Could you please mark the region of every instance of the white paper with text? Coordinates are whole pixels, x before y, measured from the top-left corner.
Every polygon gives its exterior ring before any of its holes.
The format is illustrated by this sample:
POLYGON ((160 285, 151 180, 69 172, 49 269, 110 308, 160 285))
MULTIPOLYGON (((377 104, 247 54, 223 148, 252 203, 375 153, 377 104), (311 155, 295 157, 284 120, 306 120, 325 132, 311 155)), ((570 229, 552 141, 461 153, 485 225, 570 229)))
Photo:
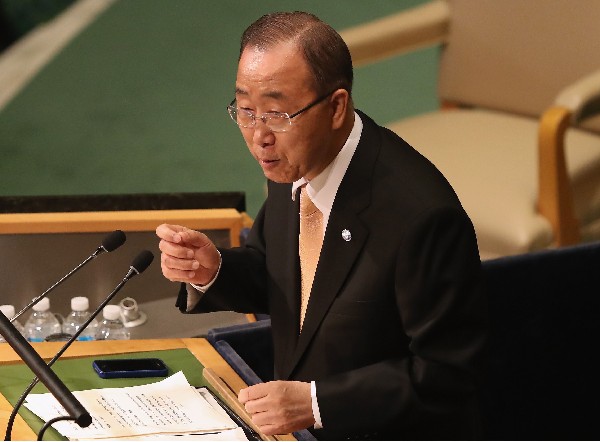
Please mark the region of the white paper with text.
MULTIPOLYGON (((161 381, 143 386, 86 390, 73 393, 92 417, 92 424, 85 429, 70 421, 58 422, 52 426, 64 436, 70 439, 92 439, 167 433, 189 433, 212 432, 233 429, 238 426, 226 415, 216 410, 189 383, 181 371, 161 381)), ((67 413, 50 393, 29 395, 25 406, 45 421, 67 413)))

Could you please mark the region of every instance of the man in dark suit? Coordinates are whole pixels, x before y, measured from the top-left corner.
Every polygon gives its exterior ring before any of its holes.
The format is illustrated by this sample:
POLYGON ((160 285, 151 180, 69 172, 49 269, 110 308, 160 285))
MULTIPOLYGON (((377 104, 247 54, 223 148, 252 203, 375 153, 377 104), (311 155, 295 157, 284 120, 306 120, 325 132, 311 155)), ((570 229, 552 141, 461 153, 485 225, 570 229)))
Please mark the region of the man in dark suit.
POLYGON ((179 226, 159 225, 162 273, 170 280, 184 282, 177 305, 185 313, 225 310, 271 314, 277 380, 242 390, 238 397, 265 434, 279 434, 309 428, 318 438, 433 439, 467 439, 479 437, 478 383, 486 332, 486 304, 480 285, 480 263, 473 226, 449 184, 435 167, 400 138, 352 107, 352 67, 349 51, 338 33, 317 18, 307 13, 277 13, 262 17, 248 28, 242 38, 234 100, 227 109, 268 179, 268 195, 244 247, 220 251, 201 233, 179 226), (316 244, 305 232, 318 232, 316 244), (310 218, 300 208, 310 203, 310 218))

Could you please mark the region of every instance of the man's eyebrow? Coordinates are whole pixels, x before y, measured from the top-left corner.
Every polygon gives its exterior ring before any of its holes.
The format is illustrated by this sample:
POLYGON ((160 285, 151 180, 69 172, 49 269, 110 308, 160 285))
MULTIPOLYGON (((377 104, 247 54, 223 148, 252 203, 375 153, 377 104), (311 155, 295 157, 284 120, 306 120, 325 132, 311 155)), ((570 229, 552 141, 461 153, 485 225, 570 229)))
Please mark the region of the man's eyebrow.
MULTIPOLYGON (((268 98, 280 99, 284 97, 284 94, 279 91, 275 90, 273 91, 269 91, 262 94, 261 95, 268 98)), ((247 91, 238 87, 236 87, 235 92, 236 95, 248 95, 247 91)))
POLYGON ((283 93, 279 91, 270 91, 261 95, 269 98, 280 99, 284 97, 283 93))

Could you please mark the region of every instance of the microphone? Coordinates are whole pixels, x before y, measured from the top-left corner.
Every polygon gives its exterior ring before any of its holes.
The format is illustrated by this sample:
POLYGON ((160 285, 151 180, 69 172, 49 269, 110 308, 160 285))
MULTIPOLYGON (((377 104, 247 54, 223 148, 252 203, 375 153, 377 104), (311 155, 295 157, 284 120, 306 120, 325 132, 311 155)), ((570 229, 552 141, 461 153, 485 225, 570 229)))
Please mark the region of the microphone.
MULTIPOLYGON (((114 297, 131 278, 144 272, 148 266, 152 263, 154 256, 152 252, 144 250, 134 258, 126 275, 113 290, 81 326, 77 331, 63 346, 49 362, 45 365, 47 370, 52 371, 48 368, 51 367, 79 336, 84 330, 99 314, 102 310, 114 297)), ((26 397, 39 381, 37 380, 42 380, 36 372, 37 378, 34 378, 32 382, 24 392, 15 405, 8 421, 5 440, 10 440, 12 429, 18 410, 24 402, 26 397)), ((12 348, 12 342, 6 339, 9 344, 12 348)), ((18 333, 12 324, 9 325, 18 333)), ((25 341, 34 353, 33 348, 25 341)), ((24 358, 25 364, 29 365, 24 358)))
POLYGON ((152 262, 154 258, 153 253, 147 250, 144 250, 137 255, 134 259, 127 274, 124 279, 130 280, 132 277, 145 271, 145 270, 152 262))
POLYGON ((21 358, 37 377, 42 382, 80 427, 86 427, 90 425, 92 421, 91 416, 83 406, 67 388, 63 382, 58 377, 50 368, 21 334, 11 323, 1 311, 0 314, 0 332, 6 341, 21 358))
POLYGON ((99 247, 87 258, 81 263, 62 278, 40 295, 32 300, 29 304, 20 311, 9 321, 12 322, 18 318, 45 297, 53 290, 89 262, 102 253, 107 252, 111 252, 125 243, 126 239, 125 233, 120 230, 115 230, 106 236, 99 247))

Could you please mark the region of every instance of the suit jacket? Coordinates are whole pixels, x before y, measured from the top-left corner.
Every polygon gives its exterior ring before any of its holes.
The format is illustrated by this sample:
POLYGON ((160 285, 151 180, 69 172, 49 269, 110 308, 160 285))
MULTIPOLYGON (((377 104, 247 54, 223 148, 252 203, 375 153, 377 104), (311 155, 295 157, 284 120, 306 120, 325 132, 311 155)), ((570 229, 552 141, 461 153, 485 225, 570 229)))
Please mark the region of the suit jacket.
POLYGON ((299 217, 298 198, 291 200, 291 185, 268 182, 268 195, 244 247, 222 251, 222 267, 218 277, 193 312, 228 310, 271 314, 276 379, 314 381, 324 430, 311 430, 318 438, 437 439, 467 439, 480 437, 477 396, 482 353, 486 332, 486 306, 480 283, 480 263, 474 229, 452 189, 440 172, 402 139, 361 113, 364 127, 357 149, 337 192, 328 223, 303 328, 299 334, 300 276, 298 249, 299 217), (341 236, 344 230, 350 231, 350 241, 341 236))

